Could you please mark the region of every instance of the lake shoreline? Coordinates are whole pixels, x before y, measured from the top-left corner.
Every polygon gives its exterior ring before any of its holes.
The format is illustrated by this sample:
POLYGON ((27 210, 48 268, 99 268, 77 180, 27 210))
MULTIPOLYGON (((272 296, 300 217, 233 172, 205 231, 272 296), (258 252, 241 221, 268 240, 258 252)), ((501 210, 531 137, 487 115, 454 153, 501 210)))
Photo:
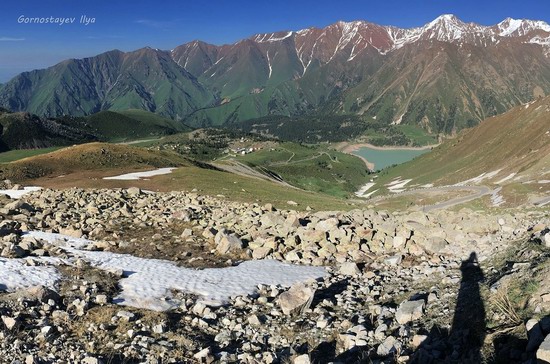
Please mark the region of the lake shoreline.
POLYGON ((361 148, 368 148, 378 150, 429 150, 433 148, 438 146, 440 144, 436 144, 419 147, 403 146, 376 146, 369 143, 360 143, 352 144, 345 142, 336 148, 345 153, 351 153, 361 148))
POLYGON ((361 159, 365 164, 370 171, 373 172, 375 171, 375 164, 371 162, 364 157, 356 153, 354 153, 362 148, 366 148, 383 151, 386 150, 402 150, 417 151, 430 150, 439 145, 440 144, 429 145, 420 147, 402 146, 376 146, 369 143, 354 143, 342 142, 337 145, 336 148, 338 151, 352 155, 361 159))

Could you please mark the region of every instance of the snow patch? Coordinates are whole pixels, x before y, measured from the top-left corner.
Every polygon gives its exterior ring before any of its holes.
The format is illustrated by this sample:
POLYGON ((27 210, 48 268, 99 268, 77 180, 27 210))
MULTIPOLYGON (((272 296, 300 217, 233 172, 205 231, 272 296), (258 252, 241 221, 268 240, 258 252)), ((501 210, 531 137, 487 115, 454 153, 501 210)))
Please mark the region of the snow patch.
POLYGON ((267 60, 269 71, 268 79, 270 79, 272 74, 272 68, 271 61, 269 55, 269 51, 267 51, 267 60))
POLYGON ((44 240, 52 244, 54 244, 63 248, 84 249, 91 246, 94 242, 91 240, 83 238, 77 238, 64 235, 56 233, 52 233, 39 231, 33 231, 24 233, 23 237, 30 237, 35 238, 40 240, 44 240))
POLYGON ((0 194, 6 195, 13 199, 17 199, 29 193, 43 189, 41 187, 31 186, 27 186, 29 187, 25 187, 22 189, 16 190, 12 189, 0 190, 0 194))
POLYGON ((361 197, 365 197, 365 193, 371 188, 377 184, 373 182, 369 182, 364 185, 356 192, 355 193, 356 196, 361 197))
POLYGON ((281 41, 290 37, 294 33, 291 31, 289 32, 288 32, 284 35, 280 37, 278 37, 274 34, 269 34, 257 35, 255 39, 256 42, 261 43, 272 42, 276 42, 281 41), (269 38, 266 37, 269 35, 269 38))
POLYGON ((486 171, 478 176, 462 182, 457 183, 453 186, 464 186, 470 184, 476 184, 480 183, 484 180, 493 178, 495 176, 499 173, 500 173, 501 169, 487 173, 486 171))
POLYGON ((517 173, 511 173, 511 174, 507 176, 496 182, 494 183, 499 184, 500 184, 513 178, 516 174, 517 173))
POLYGON ((405 191, 404 186, 409 183, 412 179, 401 180, 400 177, 399 178, 386 185, 391 193, 400 193, 405 191))
POLYGON ((54 287, 61 278, 61 277, 56 268, 49 266, 39 266, 28 265, 24 259, 14 259, 0 258, 0 286, 1 290, 14 291, 18 289, 41 285, 49 287, 54 287))
POLYGON ((155 170, 142 172, 137 172, 124 174, 116 176, 106 177, 102 178, 105 180, 138 180, 142 178, 153 177, 153 176, 169 174, 177 168, 169 167, 171 168, 160 168, 155 170))
POLYGON ((364 198, 368 198, 378 191, 378 189, 372 191, 368 193, 367 193, 362 196, 364 198))
POLYGON ((519 29, 522 24, 522 20, 509 18, 499 24, 499 28, 501 31, 500 35, 503 36, 511 36, 515 31, 519 29))
MULTIPOLYGON (((290 286, 295 283, 323 277, 326 273, 325 268, 319 267, 292 265, 274 260, 260 260, 246 261, 236 266, 225 268, 215 268, 199 270, 178 267, 174 262, 163 260, 141 258, 130 255, 99 251, 82 250, 94 242, 86 239, 78 239, 65 235, 33 231, 26 235, 49 241, 61 247, 75 257, 88 262, 98 269, 123 271, 123 278, 118 282, 122 292, 113 300, 117 304, 160 311, 176 308, 179 304, 170 291, 174 290, 196 294, 201 302, 214 306, 225 304, 231 297, 256 293, 258 284, 290 286)), ((43 283, 50 287, 59 280, 59 275, 52 268, 34 267, 27 267, 23 265, 24 260, 8 259, 8 269, 0 269, 0 284, 29 280, 22 283, 33 285, 43 283)), ((2 263, 7 260, 0 260, 0 268, 2 263)))
POLYGON ((491 197, 491 201, 493 206, 497 207, 503 204, 505 201, 503 197, 500 193, 500 192, 502 189, 502 187, 500 187, 492 191, 491 197))

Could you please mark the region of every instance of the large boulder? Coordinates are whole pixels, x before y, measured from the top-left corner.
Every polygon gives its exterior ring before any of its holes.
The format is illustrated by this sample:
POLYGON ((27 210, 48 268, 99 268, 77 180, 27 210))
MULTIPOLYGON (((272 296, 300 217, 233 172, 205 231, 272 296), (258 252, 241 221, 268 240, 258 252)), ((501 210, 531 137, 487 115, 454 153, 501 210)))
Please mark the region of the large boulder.
POLYGON ((309 308, 313 299, 315 292, 315 290, 301 283, 293 285, 288 291, 281 294, 278 299, 279 306, 280 306, 284 314, 289 315, 293 315, 304 311, 309 308))
POLYGON ((418 319, 423 316, 425 303, 424 300, 415 300, 413 301, 406 301, 401 303, 395 315, 396 321, 400 324, 405 324, 418 319))
POLYGON ((228 234, 225 232, 221 231, 216 234, 215 240, 216 244, 216 249, 219 254, 237 253, 241 251, 243 247, 243 241, 234 234, 228 234))

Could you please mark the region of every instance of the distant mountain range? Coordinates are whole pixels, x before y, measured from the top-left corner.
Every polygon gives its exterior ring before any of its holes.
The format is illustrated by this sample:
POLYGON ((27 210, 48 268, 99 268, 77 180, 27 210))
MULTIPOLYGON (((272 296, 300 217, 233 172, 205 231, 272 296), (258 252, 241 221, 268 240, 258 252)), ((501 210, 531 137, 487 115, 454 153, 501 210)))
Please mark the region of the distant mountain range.
POLYGON ((421 126, 426 132, 451 134, 462 127, 475 125, 485 118, 538 97, 550 94, 550 25, 541 21, 507 19, 491 27, 463 22, 452 15, 443 15, 422 27, 406 29, 360 21, 336 23, 326 27, 255 35, 234 44, 217 46, 195 40, 169 51, 148 48, 126 53, 115 50, 91 58, 67 60, 47 69, 22 73, 0 87, 0 106, 16 111, 27 111, 44 116, 87 115, 104 110, 144 109, 196 126, 229 124, 271 115, 327 117, 350 114, 385 124, 408 124, 421 126))

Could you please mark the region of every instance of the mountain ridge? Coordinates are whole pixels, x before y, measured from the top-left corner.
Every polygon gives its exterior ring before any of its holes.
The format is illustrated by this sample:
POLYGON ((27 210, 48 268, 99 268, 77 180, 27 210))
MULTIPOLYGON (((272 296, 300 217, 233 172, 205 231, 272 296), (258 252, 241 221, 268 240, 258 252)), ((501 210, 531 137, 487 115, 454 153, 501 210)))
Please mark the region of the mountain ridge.
POLYGON ((379 25, 365 21, 337 22, 326 27, 257 34, 234 43, 217 46, 196 40, 167 51, 145 47, 131 52, 109 51, 96 56, 78 60, 67 60, 47 69, 22 73, 0 88, 0 106, 47 116, 56 116, 64 114, 86 115, 103 110, 146 109, 195 126, 221 125, 272 115, 295 116, 310 114, 356 114, 394 124, 405 123, 420 125, 428 131, 448 134, 516 105, 550 93, 550 25, 542 21, 507 19, 495 25, 487 26, 463 22, 453 15, 445 14, 420 27, 406 28, 379 25), (529 73, 529 77, 516 81, 518 73, 529 73), (452 80, 457 86, 453 90, 444 90, 452 80), (416 70, 409 67, 404 57, 416 64, 416 70))

